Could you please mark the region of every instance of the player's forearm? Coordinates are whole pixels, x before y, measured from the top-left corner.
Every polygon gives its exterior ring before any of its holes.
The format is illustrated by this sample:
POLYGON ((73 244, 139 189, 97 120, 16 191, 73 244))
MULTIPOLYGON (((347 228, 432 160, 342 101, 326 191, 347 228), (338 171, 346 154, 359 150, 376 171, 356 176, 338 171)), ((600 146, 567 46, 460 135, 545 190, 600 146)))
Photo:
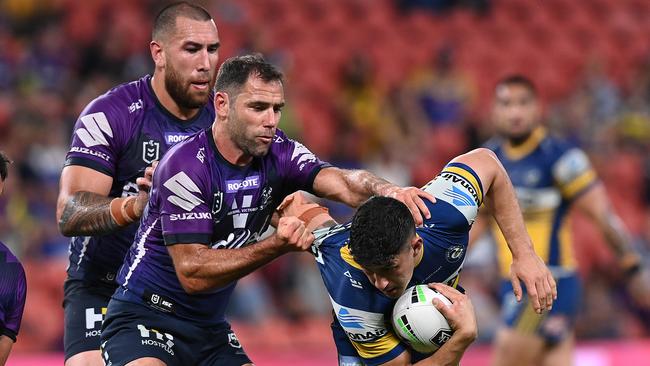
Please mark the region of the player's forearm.
POLYGON ((82 236, 106 234, 115 230, 119 227, 111 216, 110 209, 110 205, 113 198, 86 191, 79 191, 70 196, 67 200, 64 207, 58 223, 60 232, 66 236, 82 236))
POLYGON ((2 335, 0 335, 0 366, 4 366, 8 358, 8 357, 13 345, 13 340, 6 336, 2 335))
POLYGON ((459 364, 466 350, 476 338, 476 334, 470 334, 464 335, 457 332, 437 351, 433 355, 414 364, 413 366, 455 366, 459 364))
POLYGON ((346 189, 338 193, 338 200, 352 207, 357 207, 372 196, 383 196, 390 195, 391 191, 397 188, 397 186, 364 170, 341 170, 346 189))
POLYGON ((179 279, 185 291, 191 294, 205 291, 225 286, 247 275, 267 263, 288 251, 275 244, 275 235, 268 238, 252 245, 236 249, 212 249, 206 246, 201 246, 191 257, 187 257, 186 262, 174 263, 179 279))
POLYGON ((497 223, 507 242, 513 257, 517 257, 533 249, 532 243, 526 229, 518 202, 516 196, 514 188, 505 170, 499 161, 495 159, 495 175, 489 190, 487 196, 492 213, 497 223))

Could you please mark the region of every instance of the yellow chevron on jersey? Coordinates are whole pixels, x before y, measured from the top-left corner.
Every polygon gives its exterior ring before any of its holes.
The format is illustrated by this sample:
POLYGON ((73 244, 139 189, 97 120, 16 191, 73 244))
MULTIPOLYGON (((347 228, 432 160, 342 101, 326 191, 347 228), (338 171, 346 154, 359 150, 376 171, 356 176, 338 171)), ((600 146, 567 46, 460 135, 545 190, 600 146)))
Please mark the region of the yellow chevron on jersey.
POLYGON ((477 178, 473 173, 462 167, 452 163, 445 166, 440 175, 447 173, 452 173, 460 176, 464 178, 471 186, 471 188, 468 188, 476 198, 476 204, 480 207, 482 203, 483 199, 483 191, 482 187, 477 178))
MULTIPOLYGON (((587 190, 595 183, 597 178, 585 153, 581 150, 559 139, 548 135, 543 128, 538 128, 531 135, 527 141, 517 147, 513 147, 507 142, 496 140, 489 142, 487 147, 494 151, 506 170, 515 189, 526 227, 531 238, 536 252, 550 267, 557 267, 573 271, 576 265, 571 240, 570 224, 567 215, 571 201, 587 190)), ((501 274, 506 278, 509 274, 512 257, 504 237, 493 221, 493 230, 498 247, 497 252, 501 274)))

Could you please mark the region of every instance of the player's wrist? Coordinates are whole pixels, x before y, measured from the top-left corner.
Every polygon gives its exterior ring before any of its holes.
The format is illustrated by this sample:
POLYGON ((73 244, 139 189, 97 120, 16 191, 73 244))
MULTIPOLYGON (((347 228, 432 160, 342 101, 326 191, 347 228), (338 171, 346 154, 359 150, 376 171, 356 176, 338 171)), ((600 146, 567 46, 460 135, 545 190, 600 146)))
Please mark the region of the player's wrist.
POLYGON ((110 203, 110 214, 112 219, 118 226, 123 227, 128 225, 138 220, 140 216, 136 212, 135 204, 137 199, 134 195, 129 197, 124 197, 114 198, 110 203))

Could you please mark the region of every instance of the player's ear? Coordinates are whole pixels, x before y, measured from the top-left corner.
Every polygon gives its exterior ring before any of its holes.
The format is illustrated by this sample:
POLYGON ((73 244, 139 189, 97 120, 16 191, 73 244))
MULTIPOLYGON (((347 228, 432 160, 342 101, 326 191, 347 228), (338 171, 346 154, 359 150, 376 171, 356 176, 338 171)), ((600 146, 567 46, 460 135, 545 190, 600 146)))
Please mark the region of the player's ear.
POLYGON ((156 68, 164 68, 165 66, 166 60, 165 62, 164 52, 162 47, 161 44, 156 41, 151 41, 150 44, 150 52, 156 68))
POLYGON ((417 258, 420 254, 421 249, 422 251, 423 245, 423 241, 419 235, 415 234, 415 235, 411 242, 411 245, 413 249, 414 257, 416 257, 417 258))
POLYGON ((230 106, 230 102, 229 98, 228 93, 221 91, 215 93, 214 104, 217 115, 222 118, 226 118, 228 115, 230 106))

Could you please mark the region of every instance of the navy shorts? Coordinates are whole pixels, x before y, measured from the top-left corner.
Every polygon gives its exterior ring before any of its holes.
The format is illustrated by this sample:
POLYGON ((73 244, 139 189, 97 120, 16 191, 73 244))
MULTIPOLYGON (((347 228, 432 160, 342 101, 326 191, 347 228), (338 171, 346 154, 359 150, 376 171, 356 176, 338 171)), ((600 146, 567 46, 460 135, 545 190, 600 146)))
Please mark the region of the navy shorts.
POLYGON ((100 349, 100 335, 102 322, 106 313, 108 303, 115 289, 103 284, 93 285, 87 284, 80 280, 67 279, 64 285, 64 300, 63 304, 64 310, 64 345, 65 361, 78 353, 100 349))
POLYGON ((523 333, 540 335, 550 345, 558 343, 572 333, 580 304, 582 287, 577 273, 570 273, 556 279, 558 298, 554 301, 552 310, 539 315, 535 313, 526 295, 525 289, 522 285, 524 293, 522 301, 518 304, 512 290, 512 286, 509 280, 502 281, 501 289, 502 307, 502 316, 505 323, 508 327, 523 333))
POLYGON ((151 357, 161 360, 169 366, 193 366, 240 366, 247 363, 252 363, 246 354, 234 333, 227 322, 214 326, 206 327, 151 308, 146 305, 111 299, 101 335, 101 344, 102 356, 106 365, 120 366, 142 357, 151 357))

